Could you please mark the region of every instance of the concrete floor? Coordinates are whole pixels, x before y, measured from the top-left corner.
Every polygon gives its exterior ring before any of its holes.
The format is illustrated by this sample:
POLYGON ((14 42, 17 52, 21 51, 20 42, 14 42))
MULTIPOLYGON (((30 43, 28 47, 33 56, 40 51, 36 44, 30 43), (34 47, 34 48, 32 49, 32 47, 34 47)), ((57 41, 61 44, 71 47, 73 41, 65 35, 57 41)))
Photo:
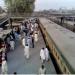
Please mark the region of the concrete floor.
MULTIPOLYGON (((30 50, 30 59, 29 60, 25 59, 24 55, 24 51, 23 47, 19 44, 17 44, 17 46, 14 51, 10 51, 8 54, 8 63, 7 61, 8 67, 8 73, 11 74, 14 72, 17 72, 19 74, 38 74, 39 69, 41 65, 40 56, 40 51, 42 47, 46 47, 45 46, 41 33, 39 36, 39 40, 36 44, 35 42, 35 48, 33 49, 32 47, 30 50)), ((46 70, 47 74, 56 74, 56 72, 51 60, 50 58, 50 61, 45 63, 46 70)), ((1 72, 1 66, 0 68, 0 74, 1 72)))

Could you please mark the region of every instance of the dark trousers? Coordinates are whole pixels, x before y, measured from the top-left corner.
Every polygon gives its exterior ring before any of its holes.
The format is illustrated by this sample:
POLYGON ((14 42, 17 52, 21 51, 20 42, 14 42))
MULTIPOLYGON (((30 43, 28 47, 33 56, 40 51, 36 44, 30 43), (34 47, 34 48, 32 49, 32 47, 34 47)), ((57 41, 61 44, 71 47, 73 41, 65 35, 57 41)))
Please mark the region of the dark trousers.
POLYGON ((34 39, 32 39, 32 48, 34 48, 34 39))

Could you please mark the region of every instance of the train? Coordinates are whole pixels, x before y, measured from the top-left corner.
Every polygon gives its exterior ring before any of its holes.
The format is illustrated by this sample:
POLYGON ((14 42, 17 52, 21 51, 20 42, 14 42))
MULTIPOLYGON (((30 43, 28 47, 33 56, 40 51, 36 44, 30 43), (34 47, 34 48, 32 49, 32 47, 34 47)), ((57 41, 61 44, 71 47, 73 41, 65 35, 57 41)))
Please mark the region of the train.
POLYGON ((59 68, 63 74, 75 74, 75 33, 74 33, 71 31, 61 26, 46 18, 39 17, 39 25, 42 33, 46 42, 46 46, 50 48, 49 49, 51 53, 55 59, 56 62, 59 68))

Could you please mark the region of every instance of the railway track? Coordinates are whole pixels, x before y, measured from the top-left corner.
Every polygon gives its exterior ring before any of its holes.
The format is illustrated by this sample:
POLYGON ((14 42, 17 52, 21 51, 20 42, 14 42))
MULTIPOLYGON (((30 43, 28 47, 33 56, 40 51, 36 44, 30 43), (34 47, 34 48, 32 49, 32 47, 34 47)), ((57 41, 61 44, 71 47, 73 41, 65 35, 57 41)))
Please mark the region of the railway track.
POLYGON ((50 17, 47 19, 49 19, 54 22, 61 26, 74 32, 75 32, 75 23, 71 21, 64 20, 64 21, 61 25, 61 19, 55 17, 55 18, 50 17))

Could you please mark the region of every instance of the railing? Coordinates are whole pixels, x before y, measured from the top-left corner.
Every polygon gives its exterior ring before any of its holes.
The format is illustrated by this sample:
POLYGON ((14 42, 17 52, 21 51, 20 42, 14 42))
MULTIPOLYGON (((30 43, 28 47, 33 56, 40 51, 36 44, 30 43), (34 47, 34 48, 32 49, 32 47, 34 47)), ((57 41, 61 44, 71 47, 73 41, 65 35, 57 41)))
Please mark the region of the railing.
POLYGON ((0 20, 0 26, 5 22, 9 20, 9 16, 7 15, 1 19, 0 20))

